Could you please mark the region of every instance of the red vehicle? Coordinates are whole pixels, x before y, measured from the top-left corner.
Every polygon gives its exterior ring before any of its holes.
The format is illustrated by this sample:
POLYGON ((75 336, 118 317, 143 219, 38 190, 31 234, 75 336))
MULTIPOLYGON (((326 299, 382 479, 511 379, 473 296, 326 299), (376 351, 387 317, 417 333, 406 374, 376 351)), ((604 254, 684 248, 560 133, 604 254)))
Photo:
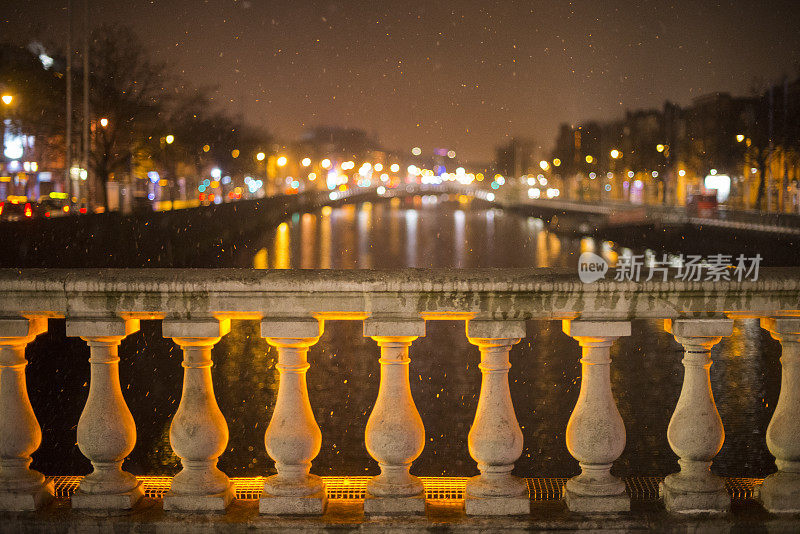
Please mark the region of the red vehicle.
POLYGON ((691 197, 687 205, 687 208, 690 214, 697 217, 708 218, 714 218, 717 214, 718 202, 716 193, 715 191, 711 193, 696 194, 691 197))

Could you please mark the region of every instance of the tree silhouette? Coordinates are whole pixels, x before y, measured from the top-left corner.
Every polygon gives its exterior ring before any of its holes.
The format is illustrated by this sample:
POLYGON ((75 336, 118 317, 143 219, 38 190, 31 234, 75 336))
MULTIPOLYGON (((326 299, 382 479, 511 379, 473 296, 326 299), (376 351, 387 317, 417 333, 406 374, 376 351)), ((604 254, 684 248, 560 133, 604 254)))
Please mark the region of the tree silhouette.
POLYGON ((98 186, 98 194, 102 204, 107 208, 106 185, 112 174, 130 172, 134 155, 141 150, 143 144, 157 132, 160 114, 168 102, 166 65, 152 61, 147 51, 134 33, 126 26, 99 26, 92 32, 90 48, 90 120, 92 136, 89 165, 98 186))

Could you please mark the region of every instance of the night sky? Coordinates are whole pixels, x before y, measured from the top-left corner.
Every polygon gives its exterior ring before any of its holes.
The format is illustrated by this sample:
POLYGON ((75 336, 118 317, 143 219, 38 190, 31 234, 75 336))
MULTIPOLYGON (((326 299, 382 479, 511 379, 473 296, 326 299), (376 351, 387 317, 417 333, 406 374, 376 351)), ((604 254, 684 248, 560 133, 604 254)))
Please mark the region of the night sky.
MULTIPOLYGON (((776 82, 785 74, 796 77, 800 60, 800 1, 775 1, 502 1, 475 0, 382 2, 378 1, 141 0, 92 0, 91 23, 123 22, 132 26, 159 59, 167 61, 193 85, 218 87, 215 95, 221 104, 281 137, 296 138, 306 126, 331 125, 357 127, 376 134, 386 147, 407 150, 418 144, 427 152, 440 147, 454 148, 463 159, 490 160, 495 146, 511 135, 530 137, 549 149, 560 123, 621 115, 626 108, 659 107, 666 98, 687 105, 694 97, 717 90, 748 95, 755 79, 776 82)), ((43 36, 50 40, 65 31, 66 1, 1 1, 0 12, 0 39, 43 36)))

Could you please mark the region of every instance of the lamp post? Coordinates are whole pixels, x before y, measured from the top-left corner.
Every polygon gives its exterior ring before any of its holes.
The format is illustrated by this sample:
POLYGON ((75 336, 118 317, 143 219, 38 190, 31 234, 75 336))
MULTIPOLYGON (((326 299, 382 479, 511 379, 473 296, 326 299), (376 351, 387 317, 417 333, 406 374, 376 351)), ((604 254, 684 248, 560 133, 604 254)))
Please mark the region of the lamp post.
POLYGON ((170 202, 170 209, 173 209, 174 197, 174 193, 173 189, 175 180, 175 176, 174 167, 169 146, 173 144, 175 140, 175 136, 172 134, 167 134, 164 138, 165 148, 164 146, 165 162, 167 169, 167 186, 169 190, 170 202))
POLYGON ((751 175, 749 153, 750 139, 743 134, 736 134, 736 140, 737 144, 743 144, 744 148, 741 152, 743 161, 741 166, 742 170, 742 175, 740 183, 740 187, 737 187, 736 195, 738 199, 739 206, 746 209, 749 208, 749 184, 751 175))
MULTIPOLYGON (((618 185, 617 173, 618 169, 617 161, 623 157, 623 153, 619 149, 613 148, 609 154, 611 158, 611 167, 610 172, 612 173, 611 177, 607 177, 606 184, 603 188, 604 190, 607 185, 613 188, 618 185)), ((609 189, 607 197, 614 199, 613 198, 616 193, 617 194, 617 188, 613 194, 609 189)))
MULTIPOLYGON (((277 167, 281 169, 287 165, 288 161, 286 156, 280 155, 282 156, 277 157, 276 162, 277 167)), ((283 185, 280 185, 284 177, 282 172, 278 172, 276 178, 276 185, 278 185, 275 192, 278 193, 283 189, 283 185)))
MULTIPOLYGON (((6 129, 6 121, 8 118, 10 124, 10 112, 11 106, 14 101, 14 96, 9 93, 3 93, 0 99, 3 105, 3 109, 2 118, 0 118, 0 123, 2 123, 2 130, 0 130, 0 155, 2 158, 2 173, 8 173, 8 159, 6 155, 5 137, 6 129)), ((9 193, 6 190, 6 195, 9 193)))
MULTIPOLYGON (((593 171, 591 171, 591 165, 598 161, 591 155, 586 155, 584 159, 590 172, 589 173, 589 177, 590 181, 588 186, 587 191, 589 197, 588 199, 589 201, 600 200, 599 190, 601 192, 602 185, 598 191, 598 196, 596 199, 594 198, 592 181, 597 179, 597 175, 595 174, 594 178, 592 178, 593 171)), ((598 179, 598 183, 600 182, 598 179)))
POLYGON ((0 144, 0 152, 2 152, 3 171, 5 171, 7 167, 7 162, 5 154, 5 121, 7 110, 13 102, 13 96, 10 94, 4 93, 0 98, 4 106, 4 110, 2 124, 2 136, 0 136, 0 140, 2 140, 2 144, 0 144))
POLYGON ((267 171, 266 154, 263 152, 258 152, 256 155, 256 160, 259 162, 263 162, 264 168, 264 183, 265 193, 269 186, 269 179, 267 171))

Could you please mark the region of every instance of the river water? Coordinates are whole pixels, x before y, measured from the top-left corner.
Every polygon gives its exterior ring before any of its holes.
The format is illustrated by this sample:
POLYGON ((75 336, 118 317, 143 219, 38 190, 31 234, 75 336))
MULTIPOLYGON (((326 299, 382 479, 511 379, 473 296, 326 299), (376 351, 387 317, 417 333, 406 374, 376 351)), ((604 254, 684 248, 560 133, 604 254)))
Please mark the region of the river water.
MULTIPOLYGON (((287 268, 500 267, 572 267, 582 250, 593 249, 613 260, 620 246, 550 234, 538 220, 432 197, 416 197, 405 202, 365 203, 293 215, 276 228, 264 228, 264 240, 225 263, 209 260, 209 267, 287 268)), ((308 394, 324 440, 312 471, 322 475, 371 475, 379 472, 364 446, 364 428, 378 391, 378 346, 362 334, 360 321, 328 321, 320 342, 309 350, 308 394)), ((463 321, 430 321, 425 335, 411 346, 411 390, 427 431, 425 449, 412 468, 413 474, 463 476, 477 474, 475 463, 469 456, 466 438, 476 409, 480 383, 479 350, 466 341, 463 321)), ((565 428, 580 387, 580 348, 555 321, 528 321, 528 336, 511 351, 510 386, 526 445, 514 472, 522 476, 571 476, 579 471, 565 446, 565 428)), ((612 387, 627 430, 627 446, 613 469, 618 475, 665 475, 679 468, 665 436, 668 422, 679 395, 682 380, 681 349, 659 322, 636 320, 631 337, 618 340, 612 348, 612 387)), ((712 469, 725 476, 764 476, 776 469, 763 437, 780 390, 779 346, 754 320, 736 320, 734 334, 713 349, 712 384, 727 436, 712 469)), ((231 332, 214 349, 213 379, 219 405, 229 424, 230 442, 218 465, 230 476, 258 476, 275 472, 264 448, 263 438, 277 393, 276 353, 259 335, 258 321, 233 321, 231 332)), ((33 467, 49 475, 89 473, 91 467, 76 446, 76 426, 88 392, 88 346, 79 339, 65 337, 64 320, 50 320, 50 330, 28 346, 30 396, 43 430, 43 444, 34 455, 33 467)), ((180 468, 168 440, 169 423, 181 397, 181 350, 162 336, 159 321, 143 321, 141 331, 124 340, 120 349, 122 390, 137 423, 138 443, 124 467, 136 475, 174 474, 180 468)))

